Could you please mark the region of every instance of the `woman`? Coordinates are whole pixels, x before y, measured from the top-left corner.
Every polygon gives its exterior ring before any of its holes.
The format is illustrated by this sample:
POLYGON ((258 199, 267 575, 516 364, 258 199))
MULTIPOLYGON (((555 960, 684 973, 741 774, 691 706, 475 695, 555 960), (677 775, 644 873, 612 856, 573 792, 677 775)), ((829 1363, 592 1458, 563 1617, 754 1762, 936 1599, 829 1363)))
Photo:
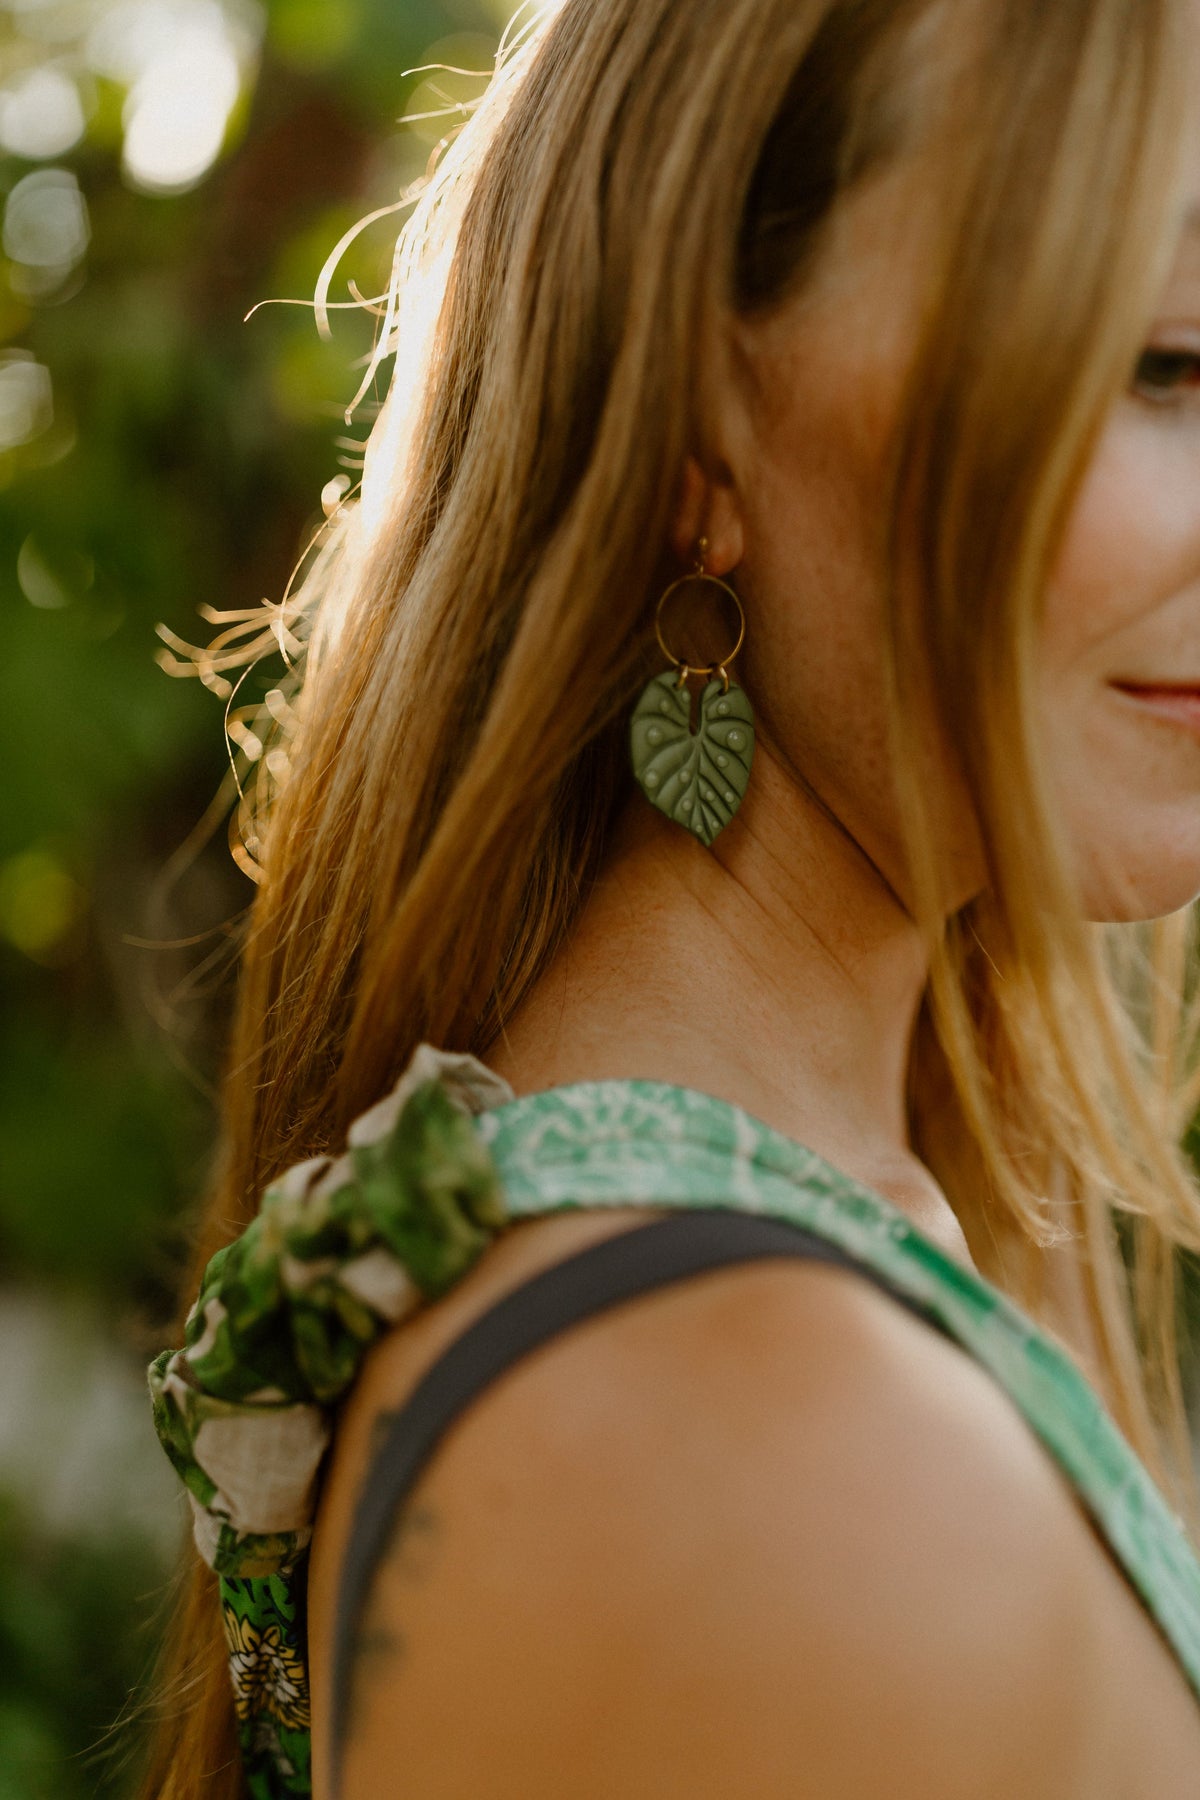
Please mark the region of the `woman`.
POLYGON ((1184 1798, 1200 1787, 1200 1570, 1175 1321, 1177 1250, 1200 1246, 1200 1194, 1179 1142, 1195 1106, 1190 926, 1200 875, 1200 11, 1171 0, 565 0, 525 34, 427 190, 403 238, 384 344, 402 368, 369 449, 364 489, 309 588, 323 592, 285 785, 272 805, 226 1086, 223 1170, 200 1260, 246 1230, 210 1270, 182 1353, 154 1365, 158 1426, 195 1500, 198 1543, 221 1574, 235 1710, 210 1568, 197 1568, 148 1795, 308 1792, 308 1657, 317 1796, 1067 1796, 1184 1798))

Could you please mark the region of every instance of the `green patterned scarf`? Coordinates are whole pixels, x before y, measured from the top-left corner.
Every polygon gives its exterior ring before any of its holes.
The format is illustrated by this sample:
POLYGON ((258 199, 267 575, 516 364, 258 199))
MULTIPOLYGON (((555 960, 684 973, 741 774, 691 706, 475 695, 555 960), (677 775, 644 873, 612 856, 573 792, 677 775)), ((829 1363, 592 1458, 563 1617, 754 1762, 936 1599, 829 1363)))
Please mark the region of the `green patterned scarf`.
POLYGON ((366 1349, 391 1325, 455 1284, 499 1231, 518 1219, 581 1206, 732 1207, 787 1219, 839 1245, 916 1303, 997 1378, 1064 1471, 1200 1696, 1200 1566, 1175 1515, 1064 1349, 989 1283, 944 1254, 890 1203, 736 1106, 666 1083, 635 1080, 578 1083, 515 1099, 509 1086, 475 1059, 421 1045, 392 1093, 351 1127, 346 1155, 299 1164, 267 1191, 258 1217, 208 1267, 179 1352, 161 1354, 149 1371, 156 1429, 190 1496, 199 1551, 218 1576, 248 1793, 256 1800, 312 1793, 305 1606, 307 1548, 333 1407, 350 1386, 366 1349))
POLYGON ((197 1548, 217 1574, 248 1788, 254 1800, 311 1793, 310 1721, 305 1630, 306 1565, 320 1464, 330 1441, 330 1411, 350 1386, 366 1351, 391 1324, 452 1286, 506 1221, 495 1165, 471 1126, 471 1113, 511 1098, 511 1089, 472 1058, 452 1056, 422 1045, 391 1095, 352 1125, 345 1156, 316 1158, 291 1169, 265 1193, 260 1212, 245 1231, 211 1260, 185 1330, 184 1348, 158 1356, 148 1371, 156 1431, 190 1496, 197 1548))

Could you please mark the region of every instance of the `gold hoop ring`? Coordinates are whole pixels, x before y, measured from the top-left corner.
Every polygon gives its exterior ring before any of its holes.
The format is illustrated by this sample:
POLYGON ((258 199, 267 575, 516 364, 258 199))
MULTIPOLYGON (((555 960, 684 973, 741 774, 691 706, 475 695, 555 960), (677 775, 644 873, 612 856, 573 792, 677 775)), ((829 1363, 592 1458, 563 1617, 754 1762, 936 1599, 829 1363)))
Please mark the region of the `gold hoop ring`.
POLYGON ((708 678, 720 674, 727 691, 729 684, 727 665, 733 661, 742 647, 746 633, 746 621, 744 609, 737 592, 726 582, 697 568, 680 577, 665 590, 658 603, 655 616, 656 637, 663 654, 672 665, 681 670, 680 685, 684 684, 690 672, 708 678), (667 602, 679 588, 701 580, 719 588, 733 601, 739 616, 739 632, 733 650, 723 659, 705 667, 693 667, 676 656, 665 641, 662 628, 662 613, 667 602))

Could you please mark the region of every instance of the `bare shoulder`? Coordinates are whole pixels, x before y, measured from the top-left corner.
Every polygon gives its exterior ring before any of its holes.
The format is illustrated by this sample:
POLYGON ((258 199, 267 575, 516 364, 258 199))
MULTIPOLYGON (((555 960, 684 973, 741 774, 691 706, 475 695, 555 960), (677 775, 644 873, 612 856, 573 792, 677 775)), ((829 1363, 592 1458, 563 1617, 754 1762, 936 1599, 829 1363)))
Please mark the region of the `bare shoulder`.
MULTIPOLYGON (((398 1522, 364 1620, 343 1800, 392 1796, 400 1765, 410 1791, 435 1800, 556 1794, 580 1800, 873 1797, 1094 1796, 1090 1559, 1096 1552, 1065 1482, 1003 1394, 961 1351, 854 1274, 814 1264, 762 1264, 711 1273, 630 1303, 564 1334, 498 1381, 454 1428, 398 1522)), ((366 1394, 358 1434, 387 1408, 366 1394)))

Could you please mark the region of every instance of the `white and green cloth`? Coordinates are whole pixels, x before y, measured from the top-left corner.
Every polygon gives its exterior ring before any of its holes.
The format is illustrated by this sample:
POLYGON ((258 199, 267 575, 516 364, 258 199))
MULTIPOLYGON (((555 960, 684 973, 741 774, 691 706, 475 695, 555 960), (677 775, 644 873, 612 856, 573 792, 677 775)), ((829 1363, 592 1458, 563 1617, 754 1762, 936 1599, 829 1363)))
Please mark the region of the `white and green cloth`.
POLYGON ((599 1206, 726 1207, 791 1221, 846 1251, 915 1303, 997 1379, 1061 1467, 1166 1638, 1200 1700, 1200 1565, 1175 1514, 1066 1352, 995 1287, 943 1253, 887 1201, 740 1108, 698 1092, 646 1079, 569 1084, 520 1098, 479 1060, 421 1045, 390 1095, 352 1125, 345 1155, 298 1164, 267 1190, 256 1220, 209 1264, 181 1349, 158 1356, 149 1372, 156 1430, 190 1494, 198 1548, 218 1576, 248 1793, 255 1800, 311 1794, 305 1603, 307 1549, 334 1406, 349 1389, 365 1351, 390 1326, 449 1289, 510 1222, 563 1210, 599 1206))

